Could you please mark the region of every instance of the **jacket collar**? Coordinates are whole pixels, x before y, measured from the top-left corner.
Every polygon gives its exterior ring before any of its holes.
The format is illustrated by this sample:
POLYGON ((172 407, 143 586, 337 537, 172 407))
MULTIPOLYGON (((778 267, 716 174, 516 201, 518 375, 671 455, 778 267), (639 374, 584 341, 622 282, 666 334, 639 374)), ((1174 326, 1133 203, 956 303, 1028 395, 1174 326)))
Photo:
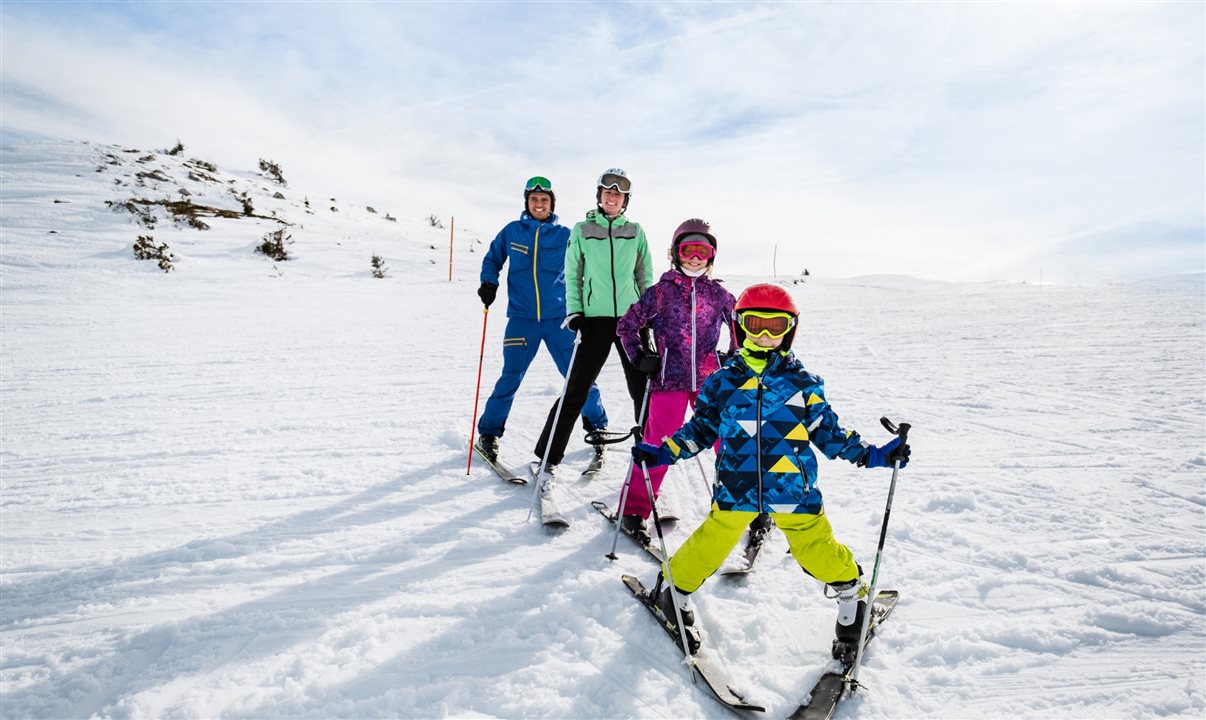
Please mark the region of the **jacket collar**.
POLYGON ((558 217, 555 213, 550 215, 549 218, 543 221, 539 221, 534 218, 526 211, 521 211, 520 222, 526 226, 558 225, 558 217))

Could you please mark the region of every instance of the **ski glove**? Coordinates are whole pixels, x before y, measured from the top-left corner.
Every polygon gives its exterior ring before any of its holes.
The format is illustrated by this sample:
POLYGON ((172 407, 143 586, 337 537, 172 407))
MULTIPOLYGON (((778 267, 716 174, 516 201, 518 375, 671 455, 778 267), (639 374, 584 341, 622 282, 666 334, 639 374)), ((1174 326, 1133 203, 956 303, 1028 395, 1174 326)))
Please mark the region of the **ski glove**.
POLYGON ((644 464, 650 467, 664 466, 673 464, 676 458, 665 444, 657 446, 644 442, 637 442, 632 449, 632 456, 637 464, 644 464))
POLYGON ((661 358, 659 354, 655 352, 648 352, 644 350, 639 350, 632 363, 638 371, 648 376, 652 376, 658 373, 661 366, 661 358))
POLYGON ((560 327, 564 328, 576 333, 581 329, 584 323, 584 320, 582 315, 578 313, 570 313, 560 327))
POLYGON ((869 446, 867 452, 860 461, 860 465, 869 468, 892 467, 898 458, 902 468, 908 464, 910 453, 910 445, 902 442, 899 436, 883 446, 869 446))
POLYGON ((478 289, 477 293, 485 306, 488 307, 494 302, 497 293, 498 285, 487 281, 483 281, 478 289))

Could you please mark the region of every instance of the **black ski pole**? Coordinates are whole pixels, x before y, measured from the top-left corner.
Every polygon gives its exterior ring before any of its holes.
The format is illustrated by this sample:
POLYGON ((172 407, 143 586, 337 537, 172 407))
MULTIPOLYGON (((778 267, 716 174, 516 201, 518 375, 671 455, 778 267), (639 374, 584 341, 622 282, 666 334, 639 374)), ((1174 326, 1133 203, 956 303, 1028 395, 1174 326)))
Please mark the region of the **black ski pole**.
MULTIPOLYGON (((868 593, 866 609, 860 631, 859 641, 854 662, 843 680, 843 690, 848 689, 852 692, 858 688, 857 677, 876 596, 879 569, 886 538, 886 534, 901 460, 897 457, 894 461, 889 493, 881 529, 871 582, 868 593)), ((911 424, 901 422, 898 427, 886 417, 881 417, 881 422, 890 433, 899 436, 901 445, 907 444, 907 437, 911 424)))

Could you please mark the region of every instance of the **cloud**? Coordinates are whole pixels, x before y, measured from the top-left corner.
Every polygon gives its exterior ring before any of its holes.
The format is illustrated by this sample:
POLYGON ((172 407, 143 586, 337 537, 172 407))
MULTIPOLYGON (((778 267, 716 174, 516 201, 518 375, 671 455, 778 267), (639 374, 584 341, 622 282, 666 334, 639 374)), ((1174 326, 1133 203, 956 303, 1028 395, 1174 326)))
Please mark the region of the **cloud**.
MULTIPOLYGON (((1206 229, 1204 6, 1196 4, 837 3, 225 3, 2 5, 4 138, 35 134, 163 147, 179 138, 197 152, 230 167, 252 167, 260 156, 279 161, 293 184, 399 209, 394 215, 458 215, 458 225, 488 236, 518 212, 521 182, 534 173, 554 178, 562 217, 571 222, 594 204, 593 178, 605 167, 623 166, 636 181, 631 216, 644 224, 657 253, 679 221, 695 215, 712 219, 722 237, 718 268, 741 274, 802 267, 831 276, 890 271, 944 279, 1017 278, 1020 258, 1041 254, 1055 239, 1127 217, 1192 231, 1206 229)), ((1160 243, 1151 249, 1172 265, 1184 257, 1160 243)))

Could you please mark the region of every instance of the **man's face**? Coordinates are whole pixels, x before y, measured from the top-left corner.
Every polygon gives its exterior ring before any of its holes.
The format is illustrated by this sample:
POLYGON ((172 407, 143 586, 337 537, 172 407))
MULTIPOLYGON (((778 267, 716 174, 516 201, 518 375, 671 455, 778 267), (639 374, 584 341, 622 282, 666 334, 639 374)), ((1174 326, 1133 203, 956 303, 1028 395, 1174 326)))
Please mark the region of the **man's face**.
POLYGON ((624 194, 613 188, 606 188, 601 191, 600 205, 607 216, 613 218, 619 215, 622 210, 624 201, 624 194))
POLYGON ((539 192, 533 192, 529 194, 527 203, 529 215, 535 219, 541 221, 547 220, 551 214, 551 198, 547 193, 539 192))

